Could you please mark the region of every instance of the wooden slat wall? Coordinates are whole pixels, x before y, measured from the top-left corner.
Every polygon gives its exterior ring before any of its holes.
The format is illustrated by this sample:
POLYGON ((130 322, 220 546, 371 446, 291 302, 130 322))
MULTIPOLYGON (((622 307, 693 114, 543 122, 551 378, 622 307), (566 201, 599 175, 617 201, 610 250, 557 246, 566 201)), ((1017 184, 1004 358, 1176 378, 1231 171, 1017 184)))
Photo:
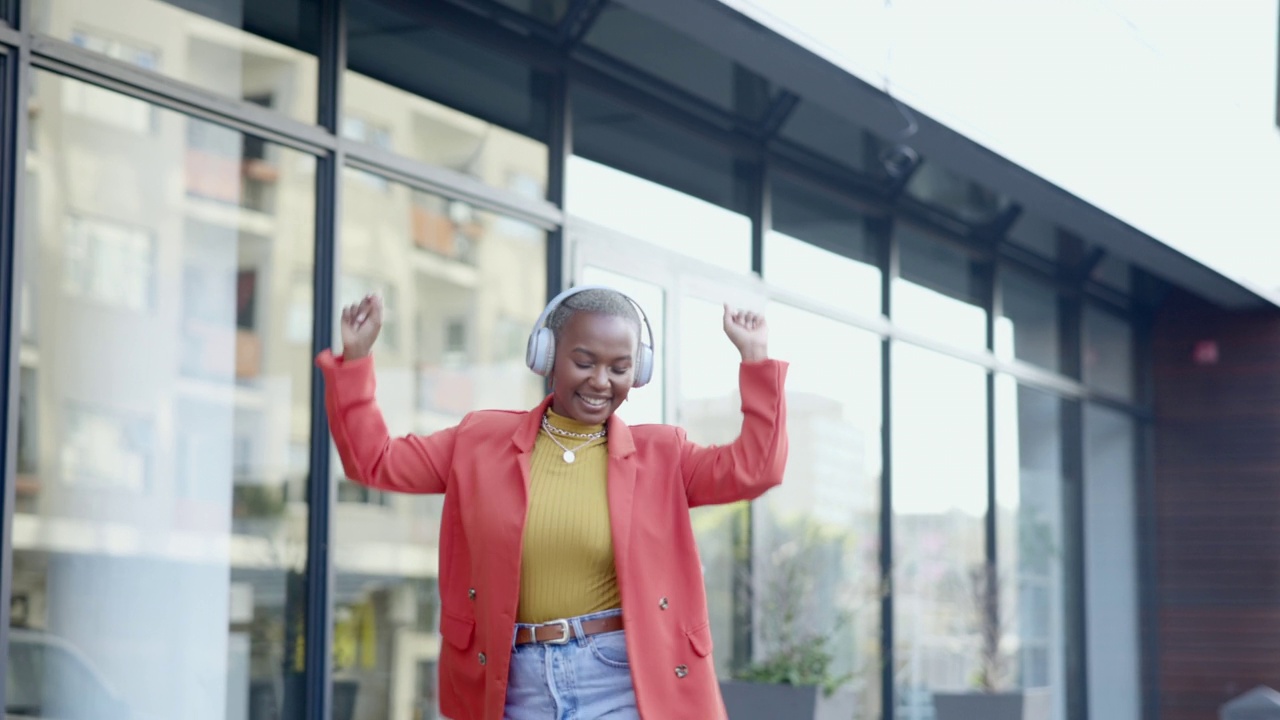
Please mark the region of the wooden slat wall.
POLYGON ((1155 432, 1154 437, 1154 482, 1156 530, 1159 720, 1216 720, 1222 703, 1262 683, 1280 690, 1280 311, 1230 312, 1215 308, 1187 295, 1174 294, 1164 304, 1153 332, 1155 432), (1217 342, 1219 358, 1215 364, 1195 363, 1193 350, 1199 341, 1217 342))

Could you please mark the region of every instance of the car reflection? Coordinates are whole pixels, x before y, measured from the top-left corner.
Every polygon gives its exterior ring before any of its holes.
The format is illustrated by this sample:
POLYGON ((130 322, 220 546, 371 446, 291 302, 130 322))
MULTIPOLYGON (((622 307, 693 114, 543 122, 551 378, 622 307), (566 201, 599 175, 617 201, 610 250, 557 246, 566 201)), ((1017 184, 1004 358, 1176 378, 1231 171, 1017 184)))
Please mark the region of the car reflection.
POLYGON ((13 628, 9 632, 9 648, 6 669, 5 720, 138 720, 82 652, 65 640, 44 632, 13 628))

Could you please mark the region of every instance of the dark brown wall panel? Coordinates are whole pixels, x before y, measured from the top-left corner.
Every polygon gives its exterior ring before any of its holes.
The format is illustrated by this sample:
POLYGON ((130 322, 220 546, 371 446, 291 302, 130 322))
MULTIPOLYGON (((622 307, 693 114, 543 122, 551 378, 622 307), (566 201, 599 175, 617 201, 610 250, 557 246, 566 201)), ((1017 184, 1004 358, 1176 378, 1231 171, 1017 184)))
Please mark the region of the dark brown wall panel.
POLYGON ((1280 689, 1280 311, 1229 312, 1187 295, 1173 294, 1162 308, 1153 331, 1154 393, 1154 506, 1146 510, 1155 514, 1156 612, 1160 720, 1215 720, 1222 703, 1260 684, 1280 689), (1216 361, 1196 362, 1197 348, 1207 350, 1206 342, 1216 344, 1216 361))

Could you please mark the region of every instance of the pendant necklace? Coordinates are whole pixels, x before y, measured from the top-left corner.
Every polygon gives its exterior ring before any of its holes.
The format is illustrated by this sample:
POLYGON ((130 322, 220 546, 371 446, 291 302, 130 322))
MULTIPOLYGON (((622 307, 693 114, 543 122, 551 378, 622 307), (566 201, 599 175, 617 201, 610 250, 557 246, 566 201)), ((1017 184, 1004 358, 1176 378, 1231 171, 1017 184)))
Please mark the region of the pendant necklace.
POLYGON ((598 439, 605 437, 606 433, 605 429, 590 434, 573 432, 554 427, 544 414, 542 421, 542 429, 555 444, 563 451, 562 458, 566 464, 572 464, 576 458, 576 452, 598 439), (582 438, 586 440, 573 448, 566 447, 556 436, 557 434, 569 437, 582 438))

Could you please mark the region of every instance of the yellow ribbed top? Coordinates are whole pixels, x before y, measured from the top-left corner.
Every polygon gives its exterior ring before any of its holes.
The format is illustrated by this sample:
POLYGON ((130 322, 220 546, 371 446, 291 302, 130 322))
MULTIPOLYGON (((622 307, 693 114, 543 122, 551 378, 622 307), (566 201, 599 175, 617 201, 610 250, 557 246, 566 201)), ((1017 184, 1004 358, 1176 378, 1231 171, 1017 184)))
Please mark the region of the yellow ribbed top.
MULTIPOLYGON (((564 451, 543 431, 539 431, 531 459, 528 513, 524 533, 518 619, 520 623, 538 623, 621 607, 621 602, 616 575, 607 496, 607 440, 600 439, 578 449, 584 440, 557 436, 558 441, 576 453, 572 465, 563 460, 564 451)), ((555 427, 578 433, 594 433, 603 427, 582 424, 548 410, 548 419, 555 427)))

